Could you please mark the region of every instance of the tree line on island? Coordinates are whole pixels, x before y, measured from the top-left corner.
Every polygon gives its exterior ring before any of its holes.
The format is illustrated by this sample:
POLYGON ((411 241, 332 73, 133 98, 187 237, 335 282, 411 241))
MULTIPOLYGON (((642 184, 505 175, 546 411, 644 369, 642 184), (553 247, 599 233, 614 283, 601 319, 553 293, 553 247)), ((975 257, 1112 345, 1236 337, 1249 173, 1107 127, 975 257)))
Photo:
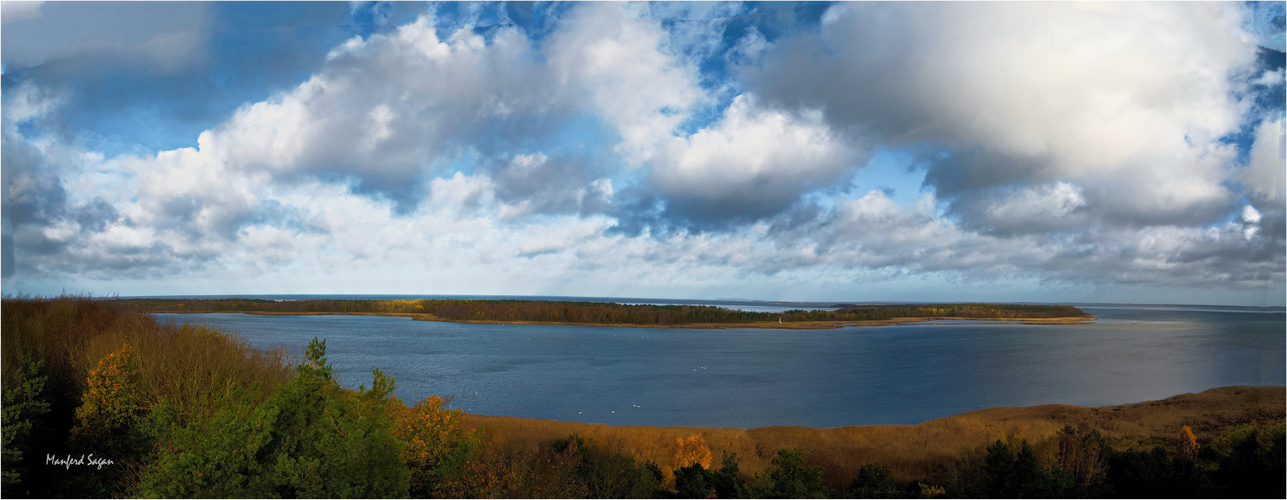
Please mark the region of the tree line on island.
POLYGON ((1199 440, 1186 426, 1171 445, 1146 451, 1116 449, 1094 430, 1079 431, 1069 426, 1052 438, 1033 443, 1014 437, 966 449, 945 469, 910 482, 895 482, 888 466, 870 462, 842 484, 824 484, 824 470, 795 448, 775 450, 771 467, 753 474, 740 470, 738 455, 722 451, 718 463, 701 435, 675 440, 669 464, 638 460, 625 450, 573 436, 544 443, 536 450, 513 447, 461 422, 463 413, 435 395, 409 406, 392 395, 396 379, 376 369, 369 385, 346 391, 334 379, 324 340, 314 339, 294 364, 282 350, 256 351, 240 338, 204 328, 167 325, 111 301, 61 298, 4 300, 0 317, 3 347, 3 484, 6 497, 316 497, 622 498, 1025 497, 1284 497, 1284 423, 1246 426, 1199 440))
POLYGON ((370 300, 326 299, 276 300, 232 298, 220 299, 183 299, 152 298, 148 299, 115 299, 130 309, 145 312, 232 312, 298 314, 325 313, 398 314, 426 314, 438 319, 453 321, 525 322, 664 326, 694 324, 833 322, 881 321, 903 318, 1030 319, 1055 318, 1092 318, 1089 314, 1071 305, 995 304, 978 303, 910 305, 842 305, 834 310, 790 310, 783 312, 752 312, 705 305, 662 305, 561 301, 464 299, 370 300))

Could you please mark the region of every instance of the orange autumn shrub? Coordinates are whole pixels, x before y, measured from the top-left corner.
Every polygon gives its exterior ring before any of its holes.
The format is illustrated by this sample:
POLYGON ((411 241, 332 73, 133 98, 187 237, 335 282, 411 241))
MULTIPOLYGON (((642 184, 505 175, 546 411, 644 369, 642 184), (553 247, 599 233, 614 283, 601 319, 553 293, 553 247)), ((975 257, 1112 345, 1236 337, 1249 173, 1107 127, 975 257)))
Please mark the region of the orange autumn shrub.
POLYGON ((102 454, 127 452, 129 443, 128 434, 146 410, 139 387, 140 374, 134 347, 125 343, 122 348, 103 357, 95 368, 88 371, 87 387, 82 396, 82 405, 76 409, 76 424, 71 433, 71 441, 82 447, 102 454))
POLYGON ((402 407, 394 433, 405 444, 404 457, 411 471, 410 495, 414 497, 426 497, 431 495, 442 485, 458 476, 477 448, 478 438, 475 432, 464 427, 460 421, 464 410, 442 408, 446 401, 435 395, 417 403, 411 408, 402 407))
POLYGON ((1196 458, 1199 446, 1195 436, 1189 426, 1186 425, 1182 427, 1179 437, 1179 452, 1183 455, 1192 458, 1196 458))
POLYGON ((694 464, 699 464, 706 469, 710 469, 711 459, 711 452, 709 448, 702 437, 698 435, 694 435, 684 438, 676 439, 675 449, 673 461, 673 469, 679 469, 694 464))

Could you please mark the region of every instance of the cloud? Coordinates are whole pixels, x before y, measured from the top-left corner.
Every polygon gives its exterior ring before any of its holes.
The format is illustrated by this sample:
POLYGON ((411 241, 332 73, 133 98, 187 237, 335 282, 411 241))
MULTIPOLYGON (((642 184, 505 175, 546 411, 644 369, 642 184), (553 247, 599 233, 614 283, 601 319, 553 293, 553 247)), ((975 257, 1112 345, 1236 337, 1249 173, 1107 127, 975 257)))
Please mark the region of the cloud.
POLYGON ((414 187, 432 172, 444 172, 453 160, 472 154, 492 155, 541 136, 544 124, 558 124, 566 109, 560 88, 535 65, 535 55, 528 39, 515 29, 500 30, 490 43, 467 29, 444 38, 425 16, 388 34, 377 34, 365 40, 354 38, 331 52, 324 68, 303 84, 275 98, 243 107, 226 123, 203 136, 210 151, 241 170, 263 169, 277 175, 302 174, 354 178, 360 191, 387 195, 402 203, 416 203, 414 187))
POLYGON ((662 50, 669 36, 655 21, 633 19, 619 4, 585 4, 560 22, 560 28, 547 42, 549 63, 558 76, 558 84, 584 90, 585 104, 605 118, 621 138, 615 149, 629 164, 637 166, 651 159, 660 144, 664 143, 685 120, 693 107, 699 105, 705 97, 700 88, 697 68, 662 50))
POLYGON ((986 221, 986 227, 1004 233, 1042 232, 1081 227, 1085 222, 1085 215, 1080 211, 1087 203, 1080 187, 1067 182, 1058 182, 1041 186, 1025 187, 1014 193, 998 196, 983 211, 986 221))
POLYGON ((43 149, 28 142, 18 128, 40 120, 58 106, 56 98, 31 85, 22 85, 6 93, 3 120, 0 130, 2 141, 0 147, 0 211, 0 229, 3 233, 3 276, 9 278, 17 273, 20 265, 29 264, 17 256, 26 252, 41 253, 57 252, 60 247, 59 242, 47 236, 45 229, 58 221, 68 210, 67 194, 60 176, 61 169, 57 161, 51 161, 43 149))
POLYGON ((497 198, 513 205, 513 209, 506 212, 505 216, 512 217, 536 213, 578 213, 587 214, 603 212, 611 207, 613 191, 611 180, 606 178, 591 179, 597 169, 587 164, 585 159, 575 157, 565 159, 553 158, 539 154, 516 156, 503 167, 493 172, 497 198))
MULTIPOLYGON (((51 85, 33 75, 5 76, 2 255, 4 286, 73 282, 101 292, 129 285, 146 293, 183 292, 444 293, 718 296, 887 300, 874 294, 923 287, 940 300, 987 300, 992 290, 1014 285, 1013 300, 1028 300, 1023 290, 1072 290, 1092 298, 1102 289, 1184 290, 1199 299, 1218 289, 1240 300, 1282 293, 1284 278, 1283 119, 1256 104, 1282 75, 1256 69, 1256 49, 1236 27, 1243 8, 1232 4, 845 4, 828 7, 757 7, 590 4, 544 8, 448 5, 408 23, 397 21, 336 44, 304 75, 267 98, 254 97, 177 148, 126 148, 78 131, 66 111, 88 97, 79 87, 51 85), (871 174, 855 176, 877 150, 907 161, 915 176, 874 159, 871 174), (898 198, 877 188, 900 185, 898 198)), ((379 5, 353 4, 340 15, 380 21, 387 13, 379 5)))
POLYGON ((797 201, 803 193, 832 186, 861 159, 862 152, 847 138, 832 131, 815 110, 797 113, 760 107, 753 96, 741 95, 735 99, 718 122, 685 138, 675 137, 669 141, 663 154, 654 163, 649 181, 666 197, 666 213, 701 224, 733 220, 747 222, 781 212, 797 201))
MULTIPOLYGON (((753 90, 770 104, 820 109, 836 128, 856 130, 881 143, 926 148, 927 181, 945 201, 996 195, 994 188, 1014 183, 1076 182, 1084 191, 1085 203, 1124 224, 1210 223, 1220 219, 1231 208, 1233 193, 1223 185, 1235 151, 1220 140, 1236 130, 1250 103, 1237 99, 1231 77, 1251 69, 1256 52, 1235 25, 1243 12, 1234 4, 843 4, 832 7, 824 17, 819 33, 777 42, 758 64, 743 68, 753 90)), ((957 211, 960 217, 985 221, 988 212, 957 211)), ((986 206, 966 201, 953 208, 986 206)))
POLYGON ((205 40, 210 36, 210 5, 198 3, 177 3, 127 2, 108 4, 65 2, 12 2, 5 2, 3 42, 6 72, 43 65, 59 65, 104 67, 123 64, 137 65, 154 74, 172 73, 204 59, 205 40), (10 19, 11 12, 19 14, 10 19))
POLYGON ((1240 178, 1249 196, 1260 210, 1278 213, 1282 211, 1286 196, 1287 186, 1285 182, 1284 163, 1287 159, 1287 144, 1284 139, 1287 129, 1284 128, 1284 120, 1280 117, 1276 119, 1267 119, 1260 123, 1256 130, 1248 164, 1240 178))
POLYGON ((4 24, 8 24, 29 21, 41 17, 41 6, 45 3, 42 1, 7 1, 0 5, 0 18, 4 24))

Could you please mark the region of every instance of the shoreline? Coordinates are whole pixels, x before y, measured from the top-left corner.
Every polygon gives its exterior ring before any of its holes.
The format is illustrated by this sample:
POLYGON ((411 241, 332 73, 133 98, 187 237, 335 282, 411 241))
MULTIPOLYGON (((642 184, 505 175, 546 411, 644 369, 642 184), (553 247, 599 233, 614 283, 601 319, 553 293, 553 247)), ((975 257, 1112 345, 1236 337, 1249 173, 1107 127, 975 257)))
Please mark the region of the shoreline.
POLYGON ((843 321, 803 321, 787 323, 762 322, 663 324, 586 323, 566 322, 475 320, 462 320, 442 318, 426 313, 340 312, 307 312, 245 311, 229 310, 225 311, 146 311, 150 314, 238 314, 272 316, 314 316, 337 315, 362 316, 406 317, 416 321, 508 325, 545 325, 602 327, 693 329, 731 329, 744 328, 794 330, 814 330, 856 327, 885 326, 936 321, 972 322, 979 323, 1007 323, 1016 322, 1027 325, 1085 325, 1097 320, 1094 316, 1086 317, 1026 318, 975 318, 953 317, 906 317, 881 320, 843 321))

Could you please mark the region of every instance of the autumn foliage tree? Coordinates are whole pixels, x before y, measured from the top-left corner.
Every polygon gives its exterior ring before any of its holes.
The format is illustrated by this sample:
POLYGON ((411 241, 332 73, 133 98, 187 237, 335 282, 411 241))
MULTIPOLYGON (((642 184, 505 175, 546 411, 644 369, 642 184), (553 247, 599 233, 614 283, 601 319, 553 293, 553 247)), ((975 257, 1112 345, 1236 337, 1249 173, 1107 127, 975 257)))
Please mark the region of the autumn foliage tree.
POLYGON ((426 497, 435 493, 444 482, 455 478, 470 459, 476 455, 479 441, 475 432, 464 427, 461 422, 462 410, 442 408, 447 401, 438 396, 433 395, 402 411, 395 432, 397 438, 407 444, 403 452, 405 460, 411 471, 410 494, 416 497, 426 497))
POLYGON ((120 350, 107 355, 88 373, 87 386, 83 394, 81 406, 76 409, 76 425, 71 431, 71 442, 77 446, 106 456, 128 454, 131 450, 131 433, 146 410, 139 387, 139 370, 134 348, 127 343, 120 350))
POLYGON ((1179 454, 1196 459, 1199 447, 1195 436, 1188 425, 1182 427, 1179 436, 1179 454))
POLYGON ((709 469, 711 462, 711 452, 709 448, 702 437, 698 435, 695 435, 684 438, 676 439, 673 460, 673 465, 676 470, 694 464, 700 464, 703 469, 709 469))

